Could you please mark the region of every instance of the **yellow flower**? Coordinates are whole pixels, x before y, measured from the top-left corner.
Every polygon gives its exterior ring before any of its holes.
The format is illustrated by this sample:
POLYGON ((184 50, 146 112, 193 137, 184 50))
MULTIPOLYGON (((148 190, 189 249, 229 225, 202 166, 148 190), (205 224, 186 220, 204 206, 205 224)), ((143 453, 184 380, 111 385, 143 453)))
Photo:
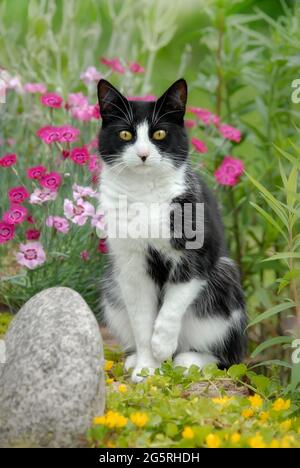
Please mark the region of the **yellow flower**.
POLYGON ((280 422, 280 426, 282 430, 287 432, 288 431, 290 430, 292 423, 291 419, 289 419, 285 421, 281 423, 280 422))
POLYGON ((141 428, 145 426, 149 419, 148 415, 144 413, 140 412, 136 412, 136 413, 131 414, 130 418, 131 420, 136 426, 141 428))
POLYGON ((116 446, 113 442, 109 441, 107 443, 107 448, 116 448, 116 446))
POLYGON ((214 434, 209 434, 206 438, 206 443, 208 448, 219 448, 221 443, 221 441, 220 437, 214 434))
POLYGON ((263 422, 267 421, 268 420, 270 416, 268 412, 264 412, 264 411, 259 414, 259 419, 263 422))
POLYGON ((214 403, 221 406, 226 406, 235 398, 231 397, 225 396, 224 397, 216 398, 212 398, 213 403, 214 403))
POLYGON ((122 393, 126 393, 127 391, 127 386, 124 384, 120 384, 118 388, 119 392, 122 393))
POLYGON ((257 432, 255 436, 251 437, 248 441, 249 444, 251 448, 259 449, 260 448, 266 448, 266 444, 265 444, 263 439, 259 432, 257 432))
POLYGON ((112 378, 107 378, 106 381, 107 384, 112 384, 114 381, 114 379, 112 378))
POLYGON ((271 442, 269 447, 274 449, 279 448, 280 448, 280 444, 278 440, 277 439, 273 439, 271 442))
POLYGON ((124 427, 127 423, 128 419, 119 413, 117 412, 109 411, 106 415, 106 426, 110 428, 120 428, 124 427))
POLYGON ((182 434, 183 439, 193 439, 194 437, 194 431, 190 428, 192 427, 186 426, 183 431, 182 434))
POLYGON ((103 416, 97 417, 94 418, 93 423, 95 425, 105 425, 106 423, 106 418, 103 414, 103 416))
POLYGON ((286 436, 281 440, 280 447, 281 448, 290 448, 291 446, 291 442, 292 444, 295 440, 293 436, 286 436))
POLYGON ((300 434, 300 426, 297 430, 297 433, 300 434))
POLYGON ((242 411, 242 416, 246 419, 250 418, 252 417, 254 413, 252 409, 248 408, 250 409, 246 409, 242 411))
POLYGON ((239 442, 241 438, 241 435, 240 434, 236 432, 237 433, 232 434, 231 437, 231 442, 235 444, 239 442))
POLYGON ((105 361, 104 369, 106 372, 112 369, 112 368, 114 364, 114 363, 115 362, 111 361, 107 360, 109 361, 105 361))
POLYGON ((290 404, 291 404, 290 400, 285 400, 281 398, 278 398, 273 404, 273 410, 277 411, 278 412, 284 410, 286 410, 290 408, 290 404))
POLYGON ((263 400, 259 395, 255 394, 254 396, 250 396, 248 399, 250 403, 252 408, 260 408, 262 406, 263 402, 263 400))

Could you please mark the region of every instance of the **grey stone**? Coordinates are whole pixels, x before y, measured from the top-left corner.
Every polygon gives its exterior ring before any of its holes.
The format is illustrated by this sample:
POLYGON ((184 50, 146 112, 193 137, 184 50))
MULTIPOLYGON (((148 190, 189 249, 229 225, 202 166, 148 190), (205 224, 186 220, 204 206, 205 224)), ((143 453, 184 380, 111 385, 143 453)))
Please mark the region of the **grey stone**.
POLYGON ((105 397, 104 391, 103 352, 102 340, 96 319, 85 302, 79 294, 68 288, 58 287, 43 291, 35 296, 24 305, 13 321, 5 338, 6 348, 6 363, 0 366, 0 447, 79 447, 85 444, 85 435, 94 416, 103 414, 105 397))

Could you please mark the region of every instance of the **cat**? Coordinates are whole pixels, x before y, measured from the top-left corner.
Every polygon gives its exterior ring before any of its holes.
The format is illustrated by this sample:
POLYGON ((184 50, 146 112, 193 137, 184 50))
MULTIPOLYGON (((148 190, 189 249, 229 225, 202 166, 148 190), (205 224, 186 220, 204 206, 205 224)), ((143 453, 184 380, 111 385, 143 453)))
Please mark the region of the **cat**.
POLYGON ((148 208, 154 204, 159 207, 150 223, 161 229, 168 224, 170 236, 107 236, 109 254, 102 282, 102 303, 105 322, 127 353, 125 369, 132 369, 132 382, 142 381, 141 370, 146 367, 151 375, 166 359, 173 358, 175 366, 189 367, 196 364, 201 370, 206 364, 215 363, 223 369, 244 359, 246 347, 246 313, 238 269, 228 255, 224 234, 224 229, 216 200, 200 176, 194 173, 189 162, 189 145, 184 123, 187 98, 187 82, 183 79, 177 80, 156 102, 130 101, 106 80, 102 79, 98 85, 98 96, 102 119, 102 125, 99 136, 99 150, 103 164, 100 183, 99 196, 101 209, 108 215, 112 212, 116 214, 116 223, 121 225, 125 217, 130 217, 129 222, 135 222, 135 211, 130 212, 131 207, 137 202, 148 208), (203 242, 187 249, 188 241, 192 244, 182 228, 177 229, 174 222, 181 217, 194 234, 203 234, 203 242), (202 229, 195 230, 195 207, 203 203, 202 229), (186 205, 193 206, 187 217, 181 208, 186 205), (127 200, 127 208, 120 208, 120 197, 127 200))

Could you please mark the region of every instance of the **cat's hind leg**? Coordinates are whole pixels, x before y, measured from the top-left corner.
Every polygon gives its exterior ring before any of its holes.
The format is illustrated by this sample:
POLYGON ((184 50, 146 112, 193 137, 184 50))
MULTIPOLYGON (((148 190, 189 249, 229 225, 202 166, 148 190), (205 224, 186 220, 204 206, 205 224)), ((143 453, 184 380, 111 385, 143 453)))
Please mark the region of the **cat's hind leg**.
POLYGON ((197 366, 201 369, 203 369, 206 365, 214 363, 218 363, 218 359, 212 354, 208 353, 204 353, 189 351, 191 352, 186 352, 180 353, 176 355, 173 362, 175 367, 177 366, 184 367, 188 369, 193 365, 197 366))
POLYGON ((130 370, 128 369, 134 369, 136 367, 137 361, 137 354, 135 353, 128 355, 125 360, 124 367, 125 370, 128 371, 130 370))

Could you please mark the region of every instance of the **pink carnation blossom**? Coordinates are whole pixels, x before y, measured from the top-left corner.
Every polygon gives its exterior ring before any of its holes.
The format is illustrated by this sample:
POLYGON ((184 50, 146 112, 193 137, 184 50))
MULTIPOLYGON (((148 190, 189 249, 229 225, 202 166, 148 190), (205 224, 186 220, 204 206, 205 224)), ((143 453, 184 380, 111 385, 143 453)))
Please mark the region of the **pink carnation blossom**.
POLYGON ((28 212, 27 208, 21 205, 17 204, 13 204, 6 213, 4 213, 3 217, 3 221, 9 224, 14 224, 14 225, 23 223, 26 219, 28 212))
POLYGON ((89 106, 81 107, 72 107, 71 110, 71 115, 74 119, 85 122, 88 122, 95 118, 95 106, 93 106, 87 105, 89 106))
POLYGON ((76 201, 76 205, 71 200, 65 199, 64 204, 64 213, 67 219, 70 219, 73 223, 81 226, 85 224, 89 217, 93 217, 95 213, 95 208, 91 203, 87 202, 81 198, 76 201))
POLYGON ((226 124, 222 124, 219 129, 220 132, 223 137, 232 141, 239 143, 241 140, 241 132, 237 129, 233 127, 226 124))
POLYGON ((17 158, 16 154, 8 154, 0 158, 0 167, 10 167, 16 164, 17 160, 17 158))
POLYGON ((104 231, 106 227, 105 219, 103 211, 98 211, 93 217, 91 221, 91 225, 95 228, 100 231, 104 231))
POLYGON ((218 126, 220 122, 220 118, 207 109, 203 108, 195 107, 191 107, 187 110, 189 110, 189 112, 194 113, 198 118, 200 120, 206 125, 214 124, 214 125, 218 126))
POLYGON ((193 128, 196 126, 196 121, 191 119, 186 119, 184 122, 186 128, 192 129, 193 128))
POLYGON ((225 156, 221 164, 214 174, 217 182, 222 185, 229 186, 233 186, 237 184, 241 175, 244 173, 244 164, 242 160, 232 158, 231 156, 225 156))
POLYGON ((125 73, 125 69, 118 58, 109 59, 104 57, 101 58, 101 63, 103 64, 112 70, 118 73, 123 74, 125 73))
POLYGON ((99 120, 101 117, 100 108, 99 104, 97 104, 91 107, 93 108, 92 114, 93 118, 97 120, 99 120))
POLYGON ((108 249, 106 239, 102 239, 99 241, 98 248, 98 252, 103 253, 101 254, 106 254, 108 253, 108 249))
POLYGON ((32 241, 39 240, 40 236, 41 236, 41 232, 38 230, 34 229, 30 229, 26 231, 25 235, 27 240, 32 241))
POLYGON ((92 188, 88 187, 83 187, 76 184, 74 184, 72 188, 73 188, 73 197, 76 202, 78 199, 88 197, 97 198, 97 193, 92 188))
POLYGON ((54 201, 57 197, 57 193, 58 192, 47 189, 37 189, 31 194, 30 199, 30 203, 34 205, 41 205, 46 202, 49 201, 54 201))
POLYGON ((153 102, 157 100, 157 97, 153 95, 146 95, 142 96, 129 96, 127 99, 130 101, 140 101, 149 102, 153 102))
POLYGON ((46 167, 42 166, 37 166, 27 169, 27 175, 29 179, 39 180, 42 176, 46 174, 47 170, 46 167))
POLYGON ((24 91, 28 93, 35 94, 45 94, 47 91, 47 89, 45 85, 41 83, 26 83, 24 86, 24 91))
POLYGON ((91 66, 87 68, 87 70, 80 75, 80 79, 88 86, 90 83, 97 82, 102 78, 102 75, 95 67, 91 66))
POLYGON ((81 259, 86 262, 89 260, 90 256, 88 251, 86 250, 85 250, 81 252, 80 255, 81 259))
POLYGON ((78 147, 74 148, 71 152, 70 159, 76 164, 82 166, 86 164, 89 161, 90 157, 87 147, 84 146, 80 148, 78 147))
POLYGON ((208 149, 206 145, 203 141, 198 139, 194 137, 193 137, 191 141, 192 145, 193 145, 197 152, 201 153, 205 153, 209 150, 208 149))
POLYGON ((32 215, 28 215, 26 221, 30 224, 35 224, 35 221, 32 215))
POLYGON ((30 195, 26 188, 23 186, 19 186, 21 187, 15 187, 11 189, 8 191, 8 195, 9 199, 12 204, 20 204, 24 202, 30 195))
POLYGON ((88 106, 88 101, 87 97, 80 92, 81 93, 73 93, 69 94, 67 104, 70 107, 84 107, 88 106))
POLYGON ((95 172, 99 174, 101 171, 101 166, 102 168, 101 162, 98 156, 96 155, 91 155, 89 163, 89 170, 91 173, 95 172))
POLYGON ((41 103, 45 106, 52 108, 61 108, 62 106, 63 100, 61 96, 55 93, 46 93, 41 96, 41 103))
POLYGON ((142 67, 139 63, 135 62, 133 62, 129 64, 129 68, 132 73, 141 74, 139 73, 144 73, 145 71, 144 67, 142 67))
POLYGON ((77 129, 73 127, 69 126, 64 126, 66 127, 60 127, 60 142, 68 142, 68 143, 76 141, 80 133, 81 132, 77 129))
POLYGON ((0 221, 0 244, 3 244, 8 242, 14 238, 15 232, 15 226, 11 224, 5 223, 7 222, 0 221))
POLYGON ((61 129, 58 127, 50 126, 46 126, 41 128, 37 131, 36 135, 40 138, 47 144, 50 144, 54 142, 60 141, 61 137, 61 129))
POLYGON ((98 138, 94 138, 96 139, 91 140, 89 144, 88 143, 88 148, 93 149, 98 148, 98 138))
POLYGON ((40 185, 44 188, 48 189, 52 191, 57 191, 60 186, 61 186, 62 182, 62 178, 60 174, 56 172, 52 172, 42 176, 40 180, 40 185))
POLYGON ((56 229, 57 231, 61 233, 66 234, 69 232, 69 227, 70 229, 69 223, 65 218, 57 216, 49 216, 46 220, 46 224, 48 227, 56 229))
POLYGON ((93 173, 91 179, 92 183, 95 185, 99 185, 100 179, 98 174, 97 173, 93 173))
POLYGON ((14 139, 12 138, 8 138, 7 141, 8 146, 13 147, 11 146, 15 146, 16 143, 14 139))
POLYGON ((46 259, 46 255, 42 246, 39 242, 30 242, 26 244, 20 244, 19 252, 16 255, 17 262, 21 265, 26 267, 32 270, 41 265, 45 263, 46 259))
POLYGON ((71 152, 68 150, 63 150, 62 153, 62 158, 65 160, 69 157, 71 152))

